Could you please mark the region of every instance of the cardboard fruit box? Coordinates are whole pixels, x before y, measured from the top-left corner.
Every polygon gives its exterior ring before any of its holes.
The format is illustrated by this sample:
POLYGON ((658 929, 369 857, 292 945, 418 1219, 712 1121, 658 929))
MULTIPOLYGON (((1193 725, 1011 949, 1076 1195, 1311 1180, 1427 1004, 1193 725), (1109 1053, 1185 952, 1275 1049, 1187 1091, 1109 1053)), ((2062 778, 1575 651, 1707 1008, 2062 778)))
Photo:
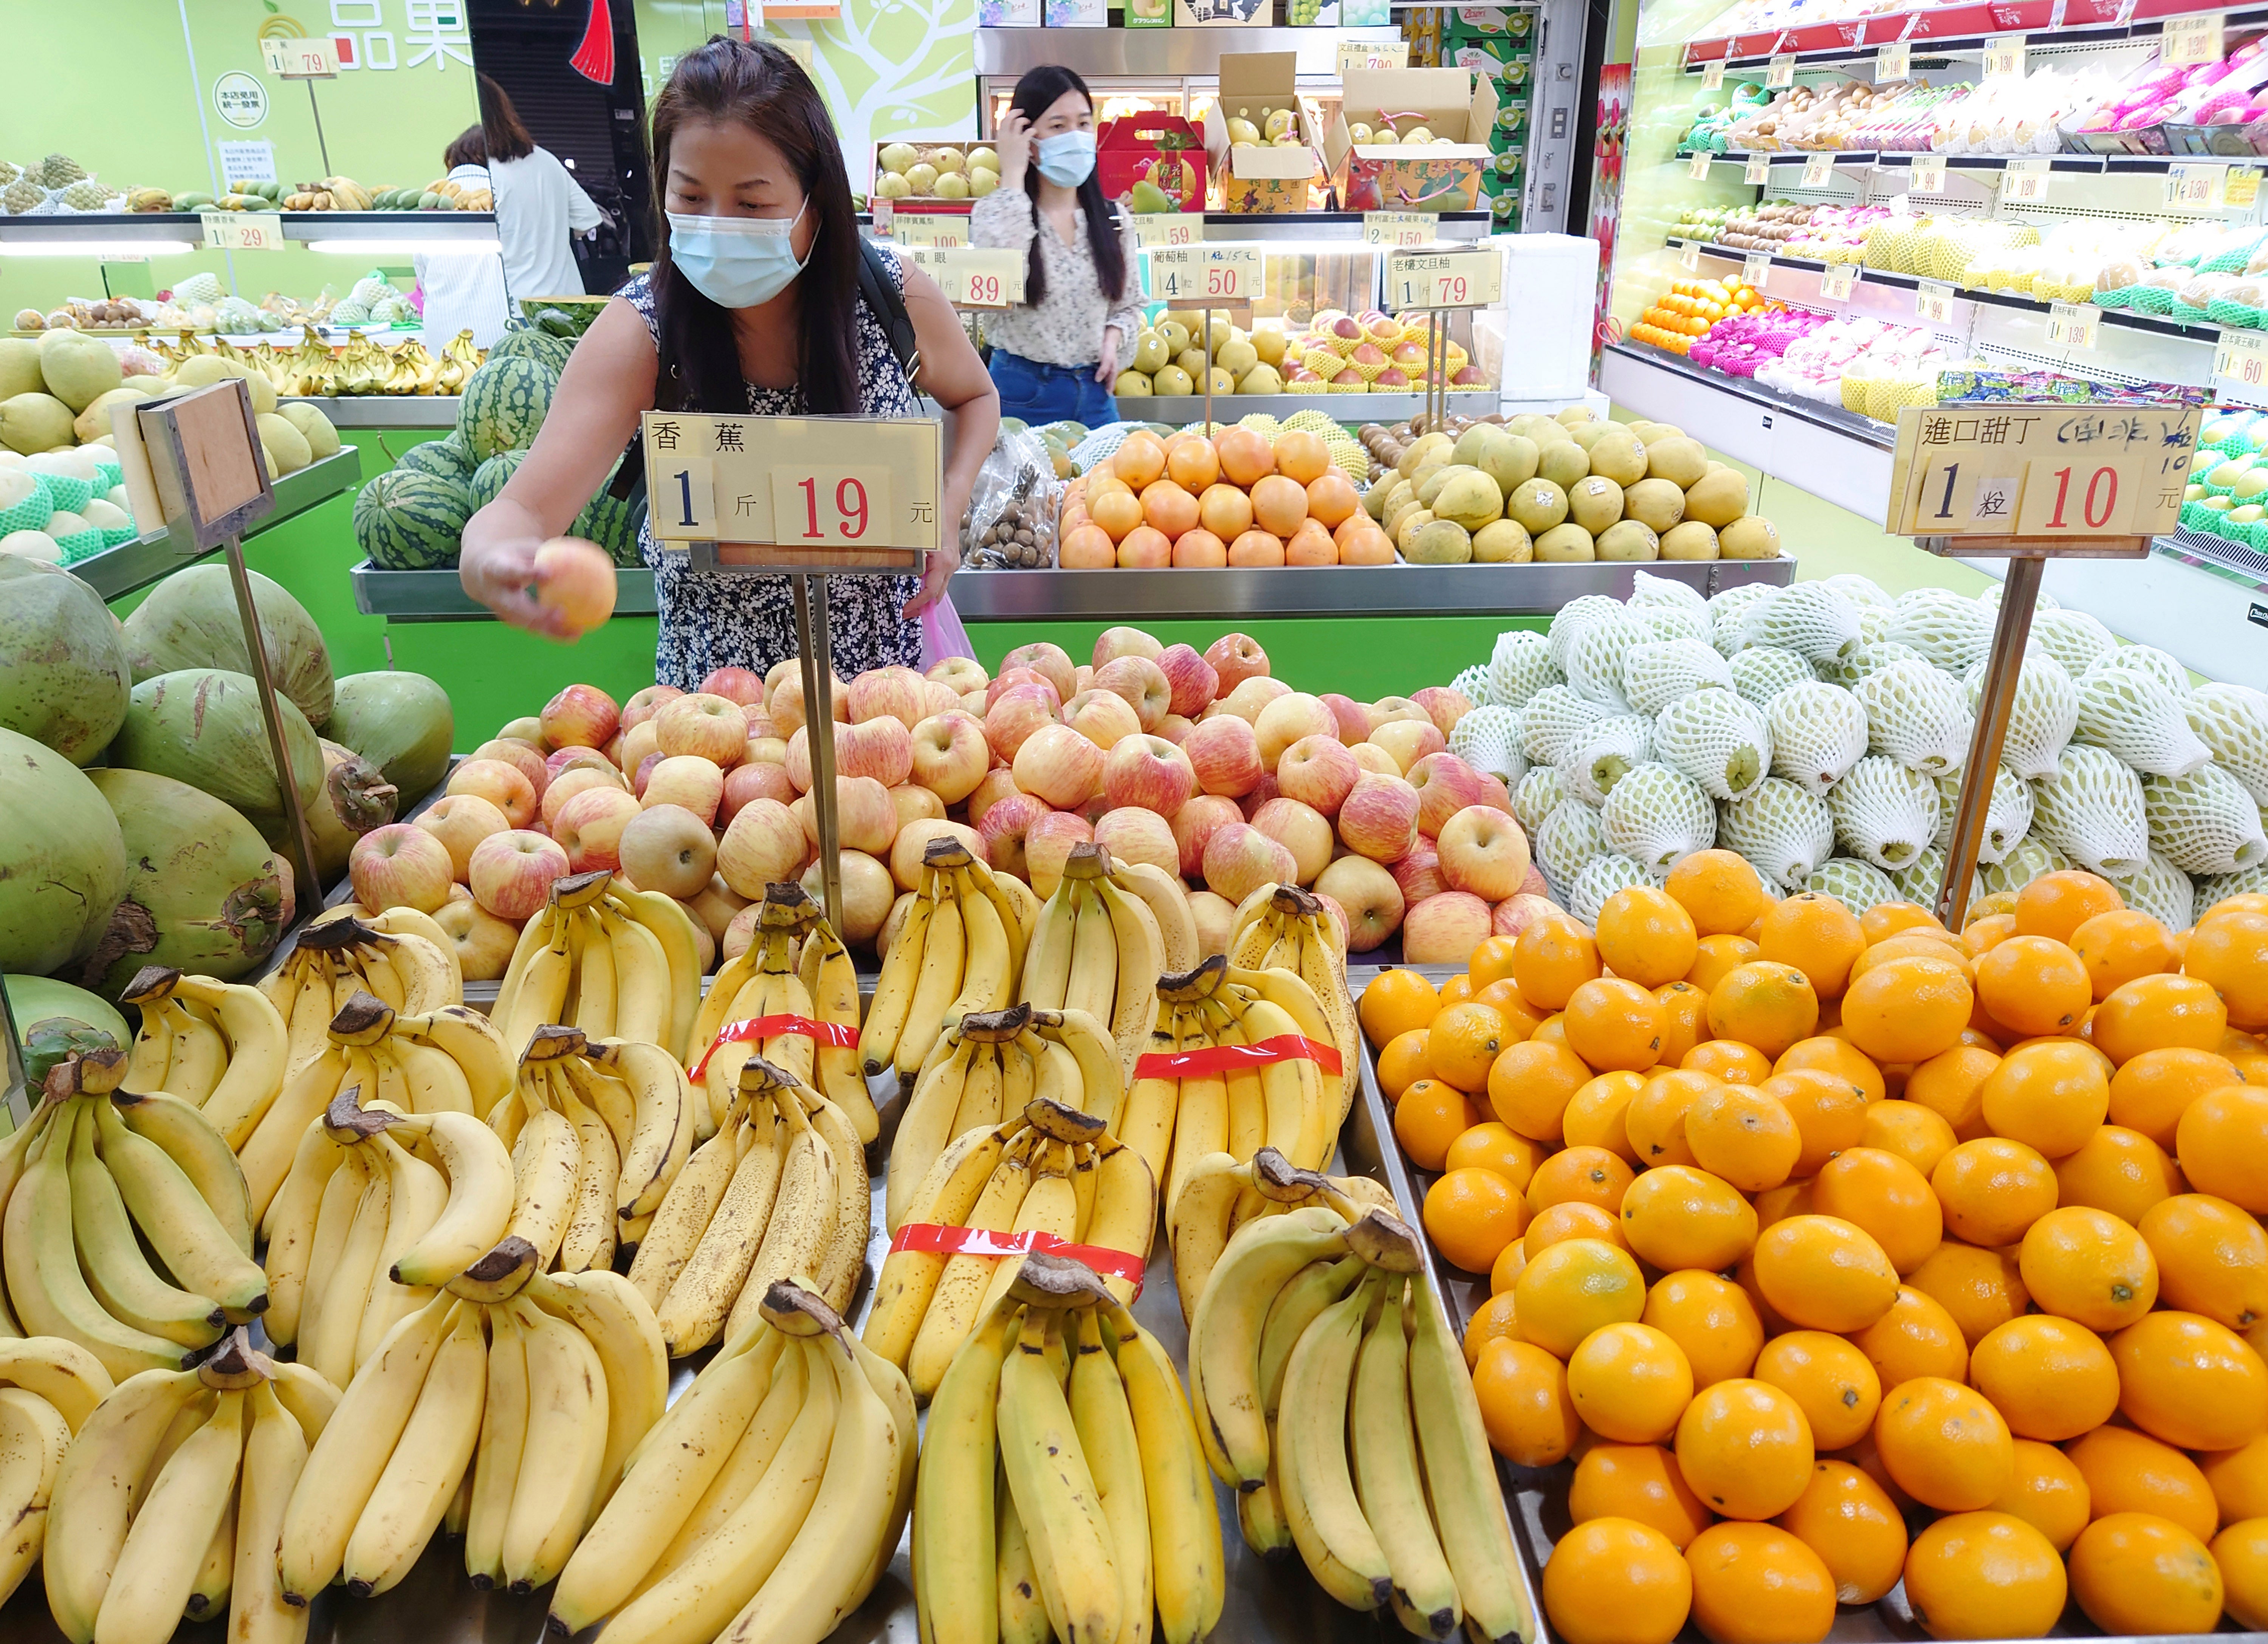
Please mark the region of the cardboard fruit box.
POLYGON ((1146 111, 1104 123, 1098 139, 1097 166, 1101 187, 1107 197, 1127 198, 1138 184, 1147 183, 1165 195, 1167 204, 1161 209, 1177 212, 1199 212, 1204 209, 1208 162, 1203 135, 1185 117, 1146 111))
POLYGON ((1326 165, 1342 210, 1471 210, 1479 200, 1482 172, 1491 158, 1488 140, 1498 114, 1498 100, 1494 78, 1462 67, 1348 70, 1340 110, 1323 144, 1326 165), (1407 133, 1422 127, 1433 141, 1416 145, 1368 140, 1369 134, 1385 130, 1407 133))
POLYGON ((874 143, 871 191, 873 198, 890 200, 896 208, 908 210, 967 209, 976 195, 970 186, 976 168, 991 169, 997 184, 998 164, 992 144, 977 138, 898 136, 874 143), (902 176, 908 185, 905 194, 885 194, 881 180, 889 173, 902 176), (945 176, 959 177, 961 192, 939 192, 939 185, 945 176))
POLYGON ((1204 120, 1204 149, 1219 185, 1220 210, 1242 214, 1302 213, 1309 209, 1309 186, 1318 171, 1318 137, 1297 92, 1295 52, 1224 54, 1219 58, 1219 90, 1204 120), (1236 142, 1227 122, 1232 119, 1248 122, 1262 139, 1257 143, 1236 142), (1272 122, 1276 129, 1297 137, 1295 142, 1278 144, 1267 137, 1272 122))

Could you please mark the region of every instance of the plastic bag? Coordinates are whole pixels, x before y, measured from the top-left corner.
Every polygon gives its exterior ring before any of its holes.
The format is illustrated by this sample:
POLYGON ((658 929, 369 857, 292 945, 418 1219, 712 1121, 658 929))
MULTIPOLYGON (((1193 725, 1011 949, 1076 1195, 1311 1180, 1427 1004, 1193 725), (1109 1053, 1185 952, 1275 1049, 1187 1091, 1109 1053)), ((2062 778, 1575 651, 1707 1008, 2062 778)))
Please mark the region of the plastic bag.
POLYGON ((921 629, 921 667, 925 673, 945 660, 955 658, 975 659, 975 653, 948 592, 937 601, 924 608, 918 619, 921 629))
POLYGON ((1043 440, 1028 430, 1012 431, 1004 429, 976 477, 961 535, 961 554, 966 565, 989 569, 1046 568, 1055 564, 1056 523, 1062 488, 1043 440))

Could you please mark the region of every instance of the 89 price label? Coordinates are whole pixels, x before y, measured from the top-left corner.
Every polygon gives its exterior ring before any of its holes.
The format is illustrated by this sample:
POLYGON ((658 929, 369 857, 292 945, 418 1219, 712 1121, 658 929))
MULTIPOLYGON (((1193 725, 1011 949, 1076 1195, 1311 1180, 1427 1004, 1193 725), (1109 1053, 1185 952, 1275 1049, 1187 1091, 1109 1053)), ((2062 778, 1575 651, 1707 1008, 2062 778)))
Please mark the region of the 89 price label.
POLYGON ((782 546, 856 546, 866 540, 878 523, 889 518, 890 470, 880 466, 774 468, 770 472, 776 533, 782 546))

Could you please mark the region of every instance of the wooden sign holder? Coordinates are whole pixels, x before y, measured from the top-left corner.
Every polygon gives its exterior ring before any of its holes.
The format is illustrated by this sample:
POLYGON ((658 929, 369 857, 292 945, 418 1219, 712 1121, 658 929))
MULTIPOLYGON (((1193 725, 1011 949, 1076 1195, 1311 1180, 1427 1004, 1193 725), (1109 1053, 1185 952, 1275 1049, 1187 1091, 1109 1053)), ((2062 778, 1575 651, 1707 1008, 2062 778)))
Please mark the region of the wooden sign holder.
POLYGON ((4 1063, 0 1063, 0 1105, 4 1105, 14 1128, 27 1124, 37 1104, 29 1085, 21 1053, 21 1035, 4 984, 0 984, 0 1036, 4 1036, 4 1063))

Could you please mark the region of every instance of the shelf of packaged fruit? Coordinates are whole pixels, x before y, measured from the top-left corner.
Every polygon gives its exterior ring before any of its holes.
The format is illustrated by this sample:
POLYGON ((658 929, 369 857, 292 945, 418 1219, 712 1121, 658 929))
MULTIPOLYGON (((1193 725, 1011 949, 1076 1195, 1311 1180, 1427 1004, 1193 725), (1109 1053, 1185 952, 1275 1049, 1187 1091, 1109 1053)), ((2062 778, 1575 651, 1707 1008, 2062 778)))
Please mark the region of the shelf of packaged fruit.
MULTIPOLYGON (((1292 241, 1303 243, 1284 247, 1285 255, 1324 248, 1335 253, 1359 248, 1366 213, 1336 211, 1260 214, 1209 211, 1203 214, 1207 241, 1219 243, 1292 241), (1309 247, 1314 241, 1329 242, 1328 247, 1309 247)), ((1439 225, 1438 240, 1447 241, 1476 241, 1488 238, 1492 232, 1491 213, 1484 211, 1435 213, 1439 225)), ((898 209, 907 215, 957 215, 924 203, 906 203, 898 209)), ((862 231, 873 238, 871 213, 858 215, 862 231)))
MULTIPOLYGON (((199 556, 193 550, 178 549, 169 531, 162 529, 83 559, 69 568, 108 601, 136 590, 194 562, 199 556)), ((356 447, 349 446, 275 482, 275 510, 256 521, 250 534, 264 531, 355 486, 360 480, 360 453, 356 447)))
MULTIPOLYGON (((1883 45, 1905 41, 1920 55, 1981 48, 1987 36, 2021 33, 2053 33, 2059 45, 2083 40, 2097 43, 2160 35, 2164 19, 2197 11, 2193 0, 1994 0, 1989 4, 1951 4, 1917 11, 1902 11, 1687 41, 1685 63, 1764 61, 1778 54, 1830 59, 1874 51, 1883 45)), ((2231 23, 2268 17, 2268 8, 2233 8, 2223 13, 2231 23)))
MULTIPOLYGON (((1212 403, 1215 422, 1229 423, 1256 413, 1265 413, 1282 420, 1303 410, 1314 410, 1355 428, 1369 423, 1389 424, 1406 420, 1425 409, 1425 396, 1417 393, 1393 394, 1356 393, 1216 395, 1212 403)), ((1206 414, 1204 396, 1119 395, 1116 404, 1125 419, 1178 425, 1203 422, 1206 414)), ((1474 418, 1498 411, 1501 396, 1495 387, 1451 392, 1446 396, 1447 411, 1474 418)))
MULTIPOLYGON (((356 605, 359 612, 398 622, 495 620, 493 614, 464 591, 455 566, 429 570, 397 571, 377 568, 365 559, 355 564, 350 573, 356 605)), ((653 571, 644 566, 618 566, 615 615, 652 616, 657 612, 653 571)))

